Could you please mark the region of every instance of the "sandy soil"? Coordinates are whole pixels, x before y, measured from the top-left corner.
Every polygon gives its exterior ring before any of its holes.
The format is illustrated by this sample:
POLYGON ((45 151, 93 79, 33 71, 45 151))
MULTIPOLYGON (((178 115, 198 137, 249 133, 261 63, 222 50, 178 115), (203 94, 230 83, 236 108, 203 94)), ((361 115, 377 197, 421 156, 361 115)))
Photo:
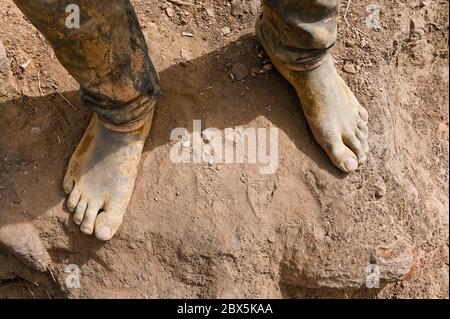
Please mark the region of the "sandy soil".
POLYGON ((91 116, 80 104, 76 83, 58 63, 45 39, 30 25, 10 0, 0 0, 0 37, 5 45, 13 73, 10 89, 0 92, 0 219, 3 224, 32 223, 51 258, 51 270, 41 274, 26 267, 5 249, 0 249, 0 297, 52 298, 69 297, 145 298, 164 297, 387 298, 448 298, 448 2, 436 0, 418 1, 343 1, 339 26, 339 41, 333 51, 339 70, 370 115, 370 138, 371 152, 368 162, 354 174, 344 175, 332 166, 310 133, 293 90, 268 63, 253 35, 253 24, 260 10, 260 1, 203 0, 199 6, 175 5, 168 1, 135 0, 136 9, 161 78, 163 94, 146 147, 134 195, 121 230, 111 242, 103 244, 81 234, 66 209, 61 184, 67 163, 91 116), (201 119, 204 128, 261 127, 279 129, 279 169, 274 175, 261 175, 255 164, 173 164, 170 159, 170 132, 177 127, 192 129, 193 119, 201 119), (404 260, 398 255, 384 270, 385 279, 381 289, 364 289, 365 267, 373 262, 380 249, 394 249, 399 245, 406 245, 420 261, 405 281, 397 281, 396 269, 404 260), (76 264, 80 271, 80 289, 68 289, 65 283, 71 274, 66 267, 76 264), (366 9, 372 3, 380 8, 381 28, 369 28, 366 21, 374 12, 366 9), (239 82, 231 75, 237 64, 249 75, 239 82), (225 26, 231 33, 223 35, 225 26))

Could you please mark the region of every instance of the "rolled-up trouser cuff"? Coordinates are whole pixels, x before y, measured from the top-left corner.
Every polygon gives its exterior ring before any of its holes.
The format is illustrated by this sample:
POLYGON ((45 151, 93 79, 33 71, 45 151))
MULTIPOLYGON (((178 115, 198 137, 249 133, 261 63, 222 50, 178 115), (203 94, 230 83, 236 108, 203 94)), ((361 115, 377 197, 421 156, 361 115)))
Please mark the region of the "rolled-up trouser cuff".
POLYGON ((263 15, 260 15, 256 24, 256 37, 270 57, 276 59, 283 64, 286 68, 297 71, 306 71, 314 69, 319 66, 329 51, 331 47, 329 47, 322 49, 297 49, 299 48, 285 46, 281 40, 278 31, 274 29, 273 25, 264 21, 263 15))
POLYGON ((144 94, 140 96, 128 103, 124 104, 107 104, 102 101, 97 99, 87 92, 81 89, 81 97, 84 104, 87 108, 98 114, 99 119, 106 128, 116 131, 123 132, 128 132, 136 130, 143 126, 148 116, 153 110, 155 107, 159 97, 159 92, 152 96, 144 94))
POLYGON ((282 64, 287 68, 299 71, 303 71, 312 69, 319 66, 335 43, 337 35, 337 21, 340 0, 263 0, 264 6, 263 13, 259 18, 256 25, 256 32, 258 39, 271 58, 282 64))

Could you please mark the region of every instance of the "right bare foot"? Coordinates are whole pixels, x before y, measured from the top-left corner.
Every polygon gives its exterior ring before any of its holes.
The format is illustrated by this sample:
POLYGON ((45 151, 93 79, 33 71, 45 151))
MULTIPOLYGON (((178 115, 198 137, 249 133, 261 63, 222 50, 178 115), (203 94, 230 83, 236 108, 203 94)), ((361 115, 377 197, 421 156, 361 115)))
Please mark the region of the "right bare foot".
POLYGON ((145 123, 140 129, 130 132, 121 132, 113 131, 103 126, 97 116, 94 115, 80 143, 72 156, 63 184, 65 192, 70 195, 67 202, 68 210, 74 213, 73 218, 75 223, 80 226, 81 231, 88 235, 94 234, 99 240, 106 241, 112 238, 121 225, 127 207, 132 195, 138 167, 145 141, 149 133, 153 114, 152 110, 145 123))

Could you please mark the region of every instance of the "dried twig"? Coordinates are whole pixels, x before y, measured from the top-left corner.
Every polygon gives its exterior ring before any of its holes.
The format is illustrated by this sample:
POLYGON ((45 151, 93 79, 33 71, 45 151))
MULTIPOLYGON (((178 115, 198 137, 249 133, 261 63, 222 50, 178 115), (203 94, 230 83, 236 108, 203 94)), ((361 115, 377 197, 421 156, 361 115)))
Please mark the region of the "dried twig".
POLYGON ((58 89, 55 88, 56 92, 71 106, 74 110, 78 110, 77 107, 76 107, 67 99, 60 93, 58 89))
POLYGON ((343 18, 349 28, 350 28, 350 25, 347 19, 347 13, 348 13, 351 2, 351 0, 348 0, 347 3, 346 9, 344 13, 343 18))

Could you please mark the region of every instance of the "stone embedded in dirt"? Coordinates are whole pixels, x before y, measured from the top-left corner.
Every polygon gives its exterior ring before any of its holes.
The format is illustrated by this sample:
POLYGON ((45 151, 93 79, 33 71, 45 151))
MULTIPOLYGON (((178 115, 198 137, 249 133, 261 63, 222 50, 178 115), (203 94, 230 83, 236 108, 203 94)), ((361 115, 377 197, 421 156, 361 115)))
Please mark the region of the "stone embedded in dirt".
POLYGON ((351 63, 348 62, 343 65, 343 71, 350 74, 356 74, 357 72, 356 68, 355 67, 352 63, 351 63))
POLYGON ((392 282, 410 279, 419 269, 423 255, 423 252, 419 249, 408 243, 400 239, 387 246, 377 248, 375 254, 375 259, 376 263, 379 267, 382 277, 382 279, 388 282, 392 282))
POLYGON ((225 27, 221 29, 221 32, 222 36, 225 36, 231 33, 231 29, 229 27, 225 27))
POLYGON ((174 16, 174 9, 170 7, 167 7, 165 11, 168 17, 170 17, 170 18, 174 16))
POLYGON ((243 14, 243 10, 242 1, 240 0, 233 0, 231 3, 231 12, 232 16, 240 16, 243 14))
POLYGON ((259 10, 259 9, 261 6, 261 0, 250 0, 249 4, 250 10, 250 12, 254 15, 258 14, 259 10))
POLYGON ((231 70, 232 73, 235 79, 239 81, 244 79, 248 76, 249 72, 249 69, 244 65, 240 63, 236 63, 231 70))
POLYGON ((263 66, 259 71, 260 74, 266 74, 271 70, 273 69, 273 65, 270 63, 268 63, 264 65, 263 66))
POLYGON ((206 14, 210 17, 214 17, 215 16, 214 9, 211 7, 206 7, 205 10, 206 14))
POLYGON ((187 49, 183 48, 184 49, 181 49, 180 53, 181 57, 184 61, 188 61, 193 59, 193 55, 191 51, 187 49))
POLYGON ((32 127, 31 130, 31 134, 34 135, 39 135, 41 131, 42 130, 38 127, 32 127))
POLYGON ((40 239, 37 235, 36 229, 31 224, 25 223, 21 223, 17 224, 11 224, 0 226, 0 247, 6 248, 6 250, 13 254, 25 264, 30 267, 38 271, 43 272, 47 270, 50 263, 50 258, 40 239))

